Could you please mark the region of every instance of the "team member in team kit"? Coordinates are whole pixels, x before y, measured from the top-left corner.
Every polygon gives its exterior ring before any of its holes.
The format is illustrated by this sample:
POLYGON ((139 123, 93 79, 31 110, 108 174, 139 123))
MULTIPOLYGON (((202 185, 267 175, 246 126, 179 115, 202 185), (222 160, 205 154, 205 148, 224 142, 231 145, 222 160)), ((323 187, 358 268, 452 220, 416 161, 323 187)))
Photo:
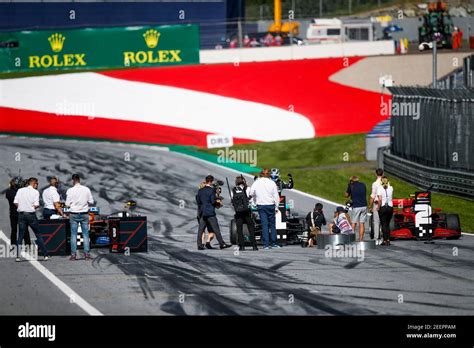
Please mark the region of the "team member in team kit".
POLYGON ((49 181, 50 185, 47 189, 44 190, 42 196, 44 204, 43 213, 43 219, 49 220, 52 215, 57 215, 64 216, 60 204, 60 197, 58 192, 57 187, 59 183, 58 179, 56 177, 52 177, 49 181))
POLYGON ((79 224, 81 225, 84 241, 84 257, 86 261, 91 259, 90 253, 89 230, 89 205, 93 205, 94 201, 90 189, 80 183, 80 176, 77 174, 73 174, 72 177, 73 187, 68 189, 66 193, 66 206, 69 206, 70 215, 71 237, 70 241, 71 245, 71 255, 70 260, 73 261, 77 260, 77 233, 79 224))
POLYGON ((39 226, 36 214, 36 209, 40 207, 39 200, 39 193, 37 190, 38 184, 38 180, 32 177, 28 181, 28 187, 20 188, 16 194, 14 199, 14 203, 17 207, 19 219, 19 235, 16 242, 17 252, 17 256, 16 260, 17 262, 21 261, 20 245, 25 234, 28 233, 28 228, 30 226, 36 237, 36 242, 43 253, 46 262, 50 257, 39 232, 39 226))

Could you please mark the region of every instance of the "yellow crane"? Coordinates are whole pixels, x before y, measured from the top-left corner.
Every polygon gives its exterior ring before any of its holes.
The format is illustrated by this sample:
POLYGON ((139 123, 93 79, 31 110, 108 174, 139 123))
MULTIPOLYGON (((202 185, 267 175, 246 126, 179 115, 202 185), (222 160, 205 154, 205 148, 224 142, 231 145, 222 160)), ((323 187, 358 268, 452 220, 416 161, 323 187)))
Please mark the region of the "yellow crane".
POLYGON ((294 21, 282 22, 282 11, 281 0, 274 0, 274 22, 269 27, 268 31, 274 33, 290 34, 294 36, 299 36, 299 31, 300 23, 294 21))

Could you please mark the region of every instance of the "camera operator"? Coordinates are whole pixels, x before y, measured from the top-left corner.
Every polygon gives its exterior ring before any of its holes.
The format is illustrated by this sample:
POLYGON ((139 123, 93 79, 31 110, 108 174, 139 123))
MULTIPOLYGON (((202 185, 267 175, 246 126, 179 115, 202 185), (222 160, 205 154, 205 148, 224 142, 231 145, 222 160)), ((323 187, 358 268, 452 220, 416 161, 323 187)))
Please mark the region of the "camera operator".
POLYGON ((231 192, 232 197, 232 202, 235 212, 235 219, 237 231, 239 246, 239 250, 245 250, 245 241, 243 231, 243 226, 244 222, 247 225, 252 245, 254 251, 257 251, 258 249, 255 238, 255 231, 254 224, 252 218, 250 206, 250 188, 247 186, 245 178, 241 175, 235 178, 235 186, 231 192))
POLYGON ((338 234, 338 233, 347 234, 353 234, 354 230, 351 225, 351 219, 344 208, 344 207, 339 206, 334 213, 334 218, 333 222, 329 225, 329 229, 331 233, 338 234))
POLYGON ((312 247, 316 244, 316 240, 317 236, 321 231, 322 225, 326 225, 326 220, 323 211, 322 212, 323 206, 321 203, 316 203, 313 211, 308 213, 306 217, 306 221, 308 228, 309 237, 308 242, 308 247, 312 247))
MULTIPOLYGON (((12 251, 15 245, 16 245, 18 232, 18 221, 19 215, 18 217, 17 207, 14 203, 14 199, 17 192, 20 188, 24 186, 24 183, 21 177, 16 177, 11 179, 9 183, 9 187, 6 191, 5 196, 8 201, 9 205, 9 213, 11 232, 10 239, 10 243, 11 249, 12 251)), ((31 242, 29 232, 24 234, 24 241, 26 245, 31 245, 31 242)))
POLYGON ((208 175, 205 180, 206 185, 198 191, 196 198, 197 203, 201 208, 202 214, 199 222, 197 242, 198 250, 205 250, 202 240, 202 236, 206 227, 214 232, 220 245, 220 249, 228 248, 232 246, 225 243, 222 237, 216 215, 215 209, 222 206, 222 199, 220 198, 219 187, 213 184, 215 178, 211 175, 208 175))
POLYGON ((63 216, 63 215, 60 203, 60 197, 57 188, 59 184, 59 180, 54 176, 49 179, 50 186, 43 191, 42 198, 44 203, 43 214, 43 219, 49 220, 52 215, 57 215, 63 216))
MULTIPOLYGON (((208 249, 214 249, 211 244, 211 241, 215 238, 215 234, 210 227, 207 227, 207 239, 205 233, 204 232, 202 238, 202 242, 204 245, 204 241, 207 240, 204 246, 208 249)), ((202 206, 198 202, 197 207, 197 217, 198 225, 200 221, 202 216, 202 206)), ((204 188, 206 185, 205 181, 199 185, 199 189, 204 188)), ((196 197, 196 203, 197 201, 197 195, 196 197)))
POLYGON ((352 176, 348 185, 345 195, 346 197, 350 197, 352 201, 352 208, 350 217, 352 221, 352 228, 355 232, 356 228, 356 225, 359 224, 359 241, 363 241, 364 234, 365 230, 365 222, 367 215, 367 197, 366 186, 364 183, 360 182, 358 176, 352 176))

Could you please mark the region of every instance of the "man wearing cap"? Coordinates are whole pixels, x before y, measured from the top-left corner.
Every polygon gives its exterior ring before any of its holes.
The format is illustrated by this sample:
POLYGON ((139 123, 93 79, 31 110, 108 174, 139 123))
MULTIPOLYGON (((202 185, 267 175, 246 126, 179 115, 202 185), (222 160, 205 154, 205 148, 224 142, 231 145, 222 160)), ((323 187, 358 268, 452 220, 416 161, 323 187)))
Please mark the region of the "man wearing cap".
POLYGON ((73 261, 77 260, 77 237, 78 227, 80 223, 84 241, 84 257, 86 261, 91 259, 89 241, 89 205, 93 205, 94 201, 90 189, 87 187, 80 184, 80 176, 77 174, 73 174, 72 179, 73 187, 68 189, 66 193, 66 206, 70 206, 70 215, 71 237, 70 241, 71 249, 71 255, 70 260, 73 261))
POLYGON ((277 185, 270 178, 270 170, 266 168, 260 174, 260 178, 253 183, 250 190, 250 195, 254 203, 256 203, 262 226, 262 231, 263 249, 267 250, 271 248, 281 248, 277 243, 277 238, 275 216, 276 212, 278 212, 279 201, 279 197, 277 185), (271 247, 269 243, 269 229, 271 236, 271 247))
POLYGON ((32 177, 28 181, 28 187, 20 188, 17 192, 14 199, 14 203, 17 207, 19 219, 19 235, 16 242, 17 252, 17 256, 16 260, 17 262, 21 261, 20 243, 22 243, 25 233, 28 233, 28 227, 31 227, 36 237, 36 242, 43 253, 46 262, 50 257, 43 241, 42 237, 39 233, 39 226, 35 211, 39 206, 39 193, 37 190, 38 184, 38 180, 32 177))
POLYGON ((60 206, 60 197, 58 192, 57 187, 59 183, 58 179, 55 177, 51 177, 49 181, 50 185, 47 189, 44 190, 42 196, 44 204, 43 213, 43 219, 50 220, 51 216, 57 214, 63 216, 62 210, 60 206))
POLYGON ((351 225, 351 220, 349 216, 345 211, 344 207, 338 206, 334 214, 334 218, 333 223, 329 225, 329 230, 333 233, 352 234, 355 232, 354 231, 351 225))

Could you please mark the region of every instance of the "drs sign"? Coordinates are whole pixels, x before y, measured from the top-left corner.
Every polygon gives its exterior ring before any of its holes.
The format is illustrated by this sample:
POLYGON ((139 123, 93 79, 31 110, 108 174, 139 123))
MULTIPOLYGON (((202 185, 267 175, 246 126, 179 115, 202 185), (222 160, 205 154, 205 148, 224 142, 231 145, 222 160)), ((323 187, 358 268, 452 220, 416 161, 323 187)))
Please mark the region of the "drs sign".
POLYGON ((10 72, 44 70, 96 69, 107 68, 175 65, 184 64, 199 64, 199 28, 195 25, 175 25, 173 26, 141 27, 127 27, 75 29, 71 30, 5 32, 0 34, 0 72, 10 72))
POLYGON ((231 136, 219 135, 207 135, 207 148, 216 148, 229 147, 233 146, 233 139, 231 136))

